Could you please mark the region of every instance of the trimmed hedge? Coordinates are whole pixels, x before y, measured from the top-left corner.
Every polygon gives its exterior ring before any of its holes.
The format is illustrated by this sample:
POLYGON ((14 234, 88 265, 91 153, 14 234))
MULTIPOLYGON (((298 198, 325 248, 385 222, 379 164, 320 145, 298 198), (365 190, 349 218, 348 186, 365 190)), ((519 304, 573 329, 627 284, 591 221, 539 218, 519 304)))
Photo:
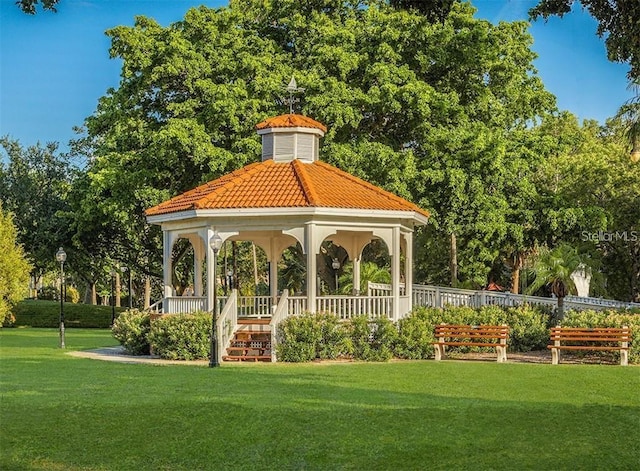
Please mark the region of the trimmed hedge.
POLYGON ((113 335, 125 349, 129 353, 133 355, 148 355, 150 352, 149 335, 151 322, 149 313, 136 310, 128 310, 120 315, 115 321, 111 331, 113 335))
MULTIPOLYGON (((429 308, 419 307, 396 324, 385 318, 369 320, 363 315, 347 321, 340 321, 337 316, 328 313, 310 314, 289 317, 278 325, 276 351, 279 360, 286 362, 304 362, 342 358, 370 361, 386 361, 394 357, 406 359, 427 359, 433 357, 434 326, 440 323, 510 325, 508 348, 510 352, 525 352, 533 350, 545 350, 549 340, 549 313, 526 305, 509 308, 487 306, 477 309, 467 307, 429 308)), ((131 352, 148 352, 147 347, 163 358, 188 360, 209 358, 211 314, 205 313, 166 315, 152 321, 145 331, 149 315, 129 310, 120 316, 114 327, 114 336, 131 352)), ((629 358, 631 363, 640 363, 640 316, 623 311, 584 311, 567 313, 563 325, 585 327, 629 325, 634 335, 629 358)), ((482 351, 480 347, 450 347, 453 352, 482 351)))
POLYGON ((151 322, 151 328, 148 336, 148 340, 152 351, 163 359, 180 360, 195 360, 208 358, 210 353, 211 313, 197 312, 193 314, 175 314, 162 316, 151 322))
MULTIPOLYGON (((59 301, 25 300, 17 304, 12 310, 15 320, 13 326, 21 326, 54 328, 59 326, 60 306, 59 301)), ((112 308, 109 306, 102 306, 83 304, 64 303, 65 325, 66 328, 107 328, 111 327, 112 308)), ((116 317, 125 310, 122 308, 116 308, 116 317)))
MULTIPOLYGON (((527 306, 522 306, 506 309, 496 306, 486 306, 477 310, 469 307, 427 308, 417 308, 408 316, 395 324, 385 318, 370 321, 364 315, 341 323, 336 316, 329 314, 306 314, 288 318, 278 326, 277 354, 280 361, 299 362, 336 358, 350 358, 367 361, 386 361, 394 357, 406 359, 425 359, 434 357, 433 334, 435 325, 439 323, 472 324, 506 324, 510 326, 510 338, 508 343, 510 351, 525 351, 545 349, 548 341, 548 312, 527 306), (322 329, 331 331, 331 336, 324 335, 322 329)), ((476 347, 455 347, 451 351, 465 352, 483 350, 476 347)))

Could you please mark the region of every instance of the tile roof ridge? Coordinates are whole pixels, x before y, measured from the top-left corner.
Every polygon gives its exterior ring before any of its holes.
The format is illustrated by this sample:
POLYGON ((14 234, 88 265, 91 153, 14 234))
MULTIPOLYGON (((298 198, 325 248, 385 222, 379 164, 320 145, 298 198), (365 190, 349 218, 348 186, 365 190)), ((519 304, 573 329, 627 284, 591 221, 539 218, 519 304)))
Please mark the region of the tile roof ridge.
POLYGON ((212 184, 219 181, 221 182, 226 180, 226 182, 220 186, 207 193, 202 197, 193 203, 193 208, 198 209, 205 208, 208 202, 210 202, 221 196, 227 191, 246 180, 250 176, 260 172, 263 165, 273 161, 264 161, 262 162, 255 162, 247 165, 228 174, 222 176, 204 185, 212 184))
POLYGON ((304 164, 295 158, 291 163, 295 175, 301 185, 303 190, 304 196, 306 200, 310 206, 317 206, 319 201, 318 195, 312 180, 307 173, 305 165, 310 165, 308 164, 304 164))
POLYGON ((431 216, 429 212, 419 207, 418 205, 390 192, 368 182, 338 168, 322 161, 319 160, 312 163, 350 180, 355 183, 365 187, 373 191, 398 203, 412 207, 420 213, 429 217, 431 216))

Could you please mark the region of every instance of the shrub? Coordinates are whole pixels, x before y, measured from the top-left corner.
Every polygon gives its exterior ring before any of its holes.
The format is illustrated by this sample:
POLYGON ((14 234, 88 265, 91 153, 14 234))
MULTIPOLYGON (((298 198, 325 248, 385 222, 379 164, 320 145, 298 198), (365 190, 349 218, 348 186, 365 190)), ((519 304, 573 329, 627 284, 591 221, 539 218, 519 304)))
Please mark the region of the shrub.
POLYGON ((151 325, 151 329, 147 339, 154 353, 164 359, 179 360, 190 360, 205 359, 209 357, 210 349, 211 314, 204 312, 198 312, 191 314, 179 314, 165 315, 155 320, 151 325))
POLYGON ((276 351, 279 360, 287 362, 304 362, 319 359, 334 359, 348 354, 350 350, 345 328, 335 315, 324 313, 314 314, 306 313, 302 315, 290 317, 286 319, 278 325, 276 351))
MULTIPOLYGON (((566 315, 562 322, 562 327, 581 327, 585 328, 602 327, 617 327, 628 326, 631 331, 631 341, 629 347, 629 363, 640 363, 640 315, 634 314, 628 310, 612 310, 598 311, 591 310, 579 311, 569 311, 566 315)), ((617 356, 619 356, 619 352, 613 352, 617 356)), ((610 355, 612 352, 605 352, 610 355)))
POLYGON ((394 347, 394 353, 398 358, 411 359, 426 359, 432 357, 434 353, 434 348, 432 344, 434 340, 433 334, 434 330, 434 316, 432 312, 434 308, 419 307, 413 310, 409 315, 398 322, 398 338, 394 347))
POLYGON ((67 286, 65 292, 65 301, 69 303, 78 303, 80 299, 80 294, 78 290, 73 286, 67 286))
POLYGON ((112 330, 113 335, 125 349, 129 353, 133 355, 148 355, 150 352, 150 346, 148 337, 150 330, 150 317, 149 313, 139 311, 134 309, 123 312, 115 321, 112 330))
POLYGON ((347 325, 349 338, 351 339, 352 349, 354 359, 368 361, 389 361, 393 356, 393 349, 398 337, 398 333, 394 324, 388 318, 381 318, 371 321, 365 316, 357 316, 349 321, 347 325))
POLYGON ((59 289, 53 286, 44 286, 38 290, 38 298, 41 300, 47 300, 52 301, 59 300, 59 289))
POLYGON ((316 321, 319 325, 320 333, 320 341, 316 345, 316 358, 323 360, 328 359, 335 359, 341 357, 350 355, 351 350, 350 343, 347 336, 347 332, 343 324, 336 315, 325 313, 316 315, 316 321))
POLYGON ((549 336, 548 328, 551 319, 546 310, 536 308, 529 305, 522 305, 520 306, 507 308, 505 311, 506 316, 504 320, 505 324, 509 325, 510 329, 509 339, 508 343, 511 350, 517 352, 526 352, 534 350, 544 350, 548 344, 549 336))

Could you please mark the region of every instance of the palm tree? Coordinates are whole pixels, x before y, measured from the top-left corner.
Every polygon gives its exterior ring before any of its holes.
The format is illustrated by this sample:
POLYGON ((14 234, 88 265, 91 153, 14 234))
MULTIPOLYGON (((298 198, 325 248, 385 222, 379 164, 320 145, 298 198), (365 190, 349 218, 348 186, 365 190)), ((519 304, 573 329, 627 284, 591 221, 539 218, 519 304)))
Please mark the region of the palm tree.
MULTIPOLYGON (((379 283, 383 283, 387 284, 391 283, 391 276, 388 267, 378 267, 374 262, 362 262, 360 269, 360 293, 367 293, 368 282, 379 283)), ((340 292, 344 294, 351 294, 353 291, 353 265, 351 262, 347 264, 346 263, 344 271, 339 281, 340 287, 340 292)))
POLYGON ((636 79, 630 83, 629 88, 634 91, 635 95, 622 106, 618 112, 618 115, 622 120, 626 129, 626 135, 632 147, 630 157, 633 163, 640 161, 640 79, 636 79))
POLYGON ((558 299, 557 312, 557 320, 560 321, 564 318, 564 298, 570 294, 577 294, 576 286, 571 276, 576 270, 581 269, 589 273, 593 272, 588 259, 578 253, 577 249, 567 244, 561 244, 552 250, 546 249, 541 250, 532 267, 532 270, 535 276, 534 282, 529 286, 528 294, 532 294, 544 286, 548 286, 550 290, 558 299))

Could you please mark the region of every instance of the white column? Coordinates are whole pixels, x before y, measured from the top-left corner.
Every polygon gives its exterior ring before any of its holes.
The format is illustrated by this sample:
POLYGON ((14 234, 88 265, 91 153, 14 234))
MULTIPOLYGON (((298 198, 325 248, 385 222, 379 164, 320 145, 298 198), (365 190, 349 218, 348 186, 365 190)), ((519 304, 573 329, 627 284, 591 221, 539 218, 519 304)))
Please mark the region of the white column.
MULTIPOLYGON (((413 233, 408 231, 405 235, 406 248, 405 259, 405 293, 408 298, 408 308, 410 312, 413 307, 413 295, 412 291, 413 283, 413 233)), ((401 313, 402 317, 408 313, 401 313)))
POLYGON ((361 259, 359 253, 358 256, 353 259, 353 288, 354 292, 352 294, 356 295, 360 295, 360 273, 361 259))
POLYGON ((201 237, 197 237, 192 240, 192 244, 194 251, 194 296, 203 296, 203 264, 205 257, 205 250, 204 243, 201 237))
POLYGON ((269 267, 270 271, 270 293, 272 300, 272 304, 276 305, 278 302, 277 298, 278 294, 278 257, 275 252, 272 252, 271 257, 269 261, 270 265, 269 267))
POLYGON ((307 276, 307 307, 310 312, 315 313, 316 311, 317 274, 316 247, 316 225, 312 223, 308 223, 305 227, 305 244, 307 276))
POLYGON ((394 227, 392 233, 392 252, 391 256, 392 274, 392 284, 393 306, 393 320, 395 321, 399 319, 400 311, 400 238, 400 227, 394 227))
POLYGON ((166 298, 174 295, 172 281, 172 249, 175 238, 172 232, 168 230, 163 230, 163 285, 164 298, 166 298))

